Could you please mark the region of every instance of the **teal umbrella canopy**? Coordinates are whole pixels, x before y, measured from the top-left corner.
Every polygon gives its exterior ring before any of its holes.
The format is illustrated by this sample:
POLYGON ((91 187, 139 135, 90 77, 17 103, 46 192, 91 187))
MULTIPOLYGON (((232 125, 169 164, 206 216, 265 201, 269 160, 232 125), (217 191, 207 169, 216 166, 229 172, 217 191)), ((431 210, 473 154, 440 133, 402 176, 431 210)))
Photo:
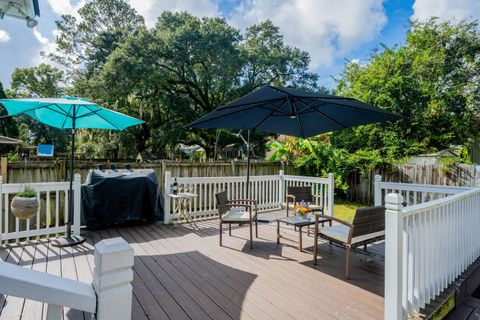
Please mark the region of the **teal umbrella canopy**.
POLYGON ((144 123, 142 120, 111 110, 102 107, 85 99, 73 97, 64 97, 62 98, 41 98, 19 99, 0 99, 0 103, 6 108, 8 114, 12 116, 25 114, 38 121, 53 127, 64 129, 81 128, 117 130, 122 130, 131 126, 138 125, 144 123))

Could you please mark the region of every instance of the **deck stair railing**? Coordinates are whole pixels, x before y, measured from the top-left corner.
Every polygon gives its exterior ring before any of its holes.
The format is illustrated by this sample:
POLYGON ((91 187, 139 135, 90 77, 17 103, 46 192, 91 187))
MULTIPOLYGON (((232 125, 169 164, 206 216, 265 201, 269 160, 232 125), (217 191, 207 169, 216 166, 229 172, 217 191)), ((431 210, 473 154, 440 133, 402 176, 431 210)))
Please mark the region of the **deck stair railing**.
MULTIPOLYGON (((250 176, 250 190, 252 197, 258 201, 258 209, 262 210, 279 209, 285 201, 286 191, 289 186, 311 186, 312 190, 312 194, 316 195, 315 200, 315 205, 323 205, 327 214, 333 215, 334 193, 334 178, 332 172, 325 178, 287 175, 281 170, 278 175, 250 176)), ((181 192, 191 192, 197 195, 190 203, 189 212, 192 217, 197 218, 204 218, 214 216, 218 214, 215 198, 216 193, 226 190, 230 199, 242 199, 247 198, 246 193, 246 176, 231 176, 229 177, 176 177, 180 193, 181 192)), ((164 222, 167 223, 177 220, 178 216, 174 201, 168 196, 171 192, 171 186, 175 178, 171 176, 171 172, 166 172, 164 186, 163 190, 164 196, 163 202, 164 206, 164 222)))
POLYGON ((386 216, 385 269, 385 319, 406 319, 414 316, 444 290, 474 262, 480 255, 480 238, 478 234, 480 223, 480 188, 469 188, 428 186, 416 185, 408 186, 383 183, 382 187, 390 192, 400 190, 404 193, 389 193, 385 196, 386 216), (408 202, 405 197, 410 197, 410 205, 404 208, 404 202, 408 202), (430 193, 436 199, 427 202, 430 193))
POLYGON ((72 280, 0 261, 0 294, 10 295, 31 300, 47 303, 47 313, 45 319, 50 320, 56 320, 63 319, 63 306, 94 314, 96 320, 130 320, 132 311, 132 289, 131 282, 133 278, 132 266, 134 261, 133 249, 123 238, 113 238, 100 241, 95 246, 93 283, 86 283, 72 280))
MULTIPOLYGON (((32 218, 25 221, 17 218, 10 212, 10 203, 15 194, 21 191, 25 188, 25 184, 16 183, 10 184, 3 184, 1 175, 0 178, 0 245, 12 241, 17 242, 22 239, 29 240, 44 237, 56 236, 65 232, 68 213, 68 198, 69 182, 59 182, 31 183, 27 184, 36 190, 40 205, 36 215, 32 218)), ((79 174, 74 175, 73 187, 74 201, 74 213, 72 229, 74 234, 80 235, 81 185, 81 178, 79 174)))

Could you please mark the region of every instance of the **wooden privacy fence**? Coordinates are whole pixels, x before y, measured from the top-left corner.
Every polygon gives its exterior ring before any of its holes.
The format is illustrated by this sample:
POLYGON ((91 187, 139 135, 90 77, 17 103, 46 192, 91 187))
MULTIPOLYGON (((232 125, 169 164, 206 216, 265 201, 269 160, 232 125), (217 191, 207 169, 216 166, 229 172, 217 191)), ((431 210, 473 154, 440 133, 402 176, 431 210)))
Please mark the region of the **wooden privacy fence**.
POLYGON ((474 186, 477 174, 474 165, 462 164, 455 164, 451 166, 439 165, 440 164, 428 165, 394 164, 387 167, 377 168, 371 171, 369 175, 365 177, 358 174, 352 175, 346 180, 349 187, 347 194, 347 199, 369 204, 374 203, 374 197, 375 193, 374 186, 374 179, 375 175, 381 175, 384 182, 392 182, 412 184, 444 185, 449 186, 459 186, 470 187, 474 186))
MULTIPOLYGON (((147 168, 155 171, 159 181, 164 177, 166 171, 172 172, 172 176, 181 177, 203 177, 242 176, 246 175, 246 161, 214 162, 183 162, 165 160, 152 163, 129 163, 133 169, 138 168, 147 168)), ((14 183, 31 182, 47 182, 64 181, 68 180, 68 163, 65 161, 39 161, 35 162, 27 162, 26 167, 26 174, 24 174, 25 168, 25 164, 22 162, 8 164, 7 175, 8 182, 14 183)), ((252 161, 251 168, 251 175, 268 175, 277 174, 279 170, 284 170, 286 174, 298 175, 300 171, 292 166, 279 162, 252 161)), ((90 169, 96 169, 98 164, 103 164, 107 170, 110 165, 104 162, 87 162, 77 161, 75 165, 75 173, 79 173, 83 182, 87 176, 90 169)), ((124 168, 127 163, 117 162, 112 162, 118 168, 124 168)))
MULTIPOLYGON (((163 193, 164 223, 175 221, 179 218, 180 214, 175 202, 169 196, 174 179, 176 178, 180 192, 191 192, 197 195, 189 204, 188 213, 195 218, 202 218, 216 215, 218 214, 215 194, 222 191, 226 190, 230 199, 244 199, 249 198, 246 194, 246 176, 234 177, 230 176, 218 177, 174 177, 168 170, 165 174, 163 193)), ((329 174, 328 178, 307 177, 303 176, 285 175, 283 169, 275 175, 269 175, 251 176, 249 186, 252 198, 257 200, 258 204, 258 209, 262 210, 275 209, 280 208, 285 201, 286 192, 289 186, 310 186, 315 197, 315 205, 324 206, 326 214, 333 215, 334 195, 334 179, 333 174, 329 174)))

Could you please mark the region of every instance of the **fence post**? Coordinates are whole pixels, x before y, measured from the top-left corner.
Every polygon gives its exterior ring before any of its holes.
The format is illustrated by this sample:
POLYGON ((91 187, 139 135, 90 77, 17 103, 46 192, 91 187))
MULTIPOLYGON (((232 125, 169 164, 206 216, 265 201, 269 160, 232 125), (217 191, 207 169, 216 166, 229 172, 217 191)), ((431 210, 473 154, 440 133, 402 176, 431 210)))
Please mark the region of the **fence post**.
POLYGON ((97 305, 96 320, 130 320, 132 311, 132 287, 130 283, 133 279, 133 272, 131 268, 134 262, 134 252, 132 247, 123 239, 118 237, 109 239, 102 240, 95 245, 93 285, 97 298, 97 305))
POLYGON ((73 197, 74 197, 73 201, 74 209, 73 226, 72 227, 74 235, 80 235, 81 217, 81 177, 78 173, 74 175, 73 192, 74 193, 73 197))
POLYGON ((328 211, 328 215, 333 216, 334 202, 334 190, 335 184, 334 179, 334 175, 333 173, 329 173, 328 176, 329 183, 328 184, 328 211))
POLYGON ((374 206, 381 206, 382 204, 382 193, 381 186, 382 176, 380 175, 375 175, 374 178, 374 206))
POLYGON ((403 319, 402 296, 402 285, 403 281, 402 277, 403 253, 403 219, 402 210, 403 197, 399 194, 391 193, 385 196, 385 205, 386 209, 385 216, 385 232, 386 236, 385 245, 385 291, 384 295, 385 299, 385 306, 384 310, 385 319, 399 320, 403 319))
POLYGON ((163 203, 164 211, 164 223, 166 224, 170 223, 170 204, 171 204, 169 195, 171 192, 171 172, 169 171, 165 171, 164 196, 163 194, 164 199, 163 203))
POLYGON ((278 194, 279 198, 279 202, 281 208, 282 204, 285 200, 285 183, 284 174, 284 170, 279 170, 279 177, 280 179, 279 188, 278 194))

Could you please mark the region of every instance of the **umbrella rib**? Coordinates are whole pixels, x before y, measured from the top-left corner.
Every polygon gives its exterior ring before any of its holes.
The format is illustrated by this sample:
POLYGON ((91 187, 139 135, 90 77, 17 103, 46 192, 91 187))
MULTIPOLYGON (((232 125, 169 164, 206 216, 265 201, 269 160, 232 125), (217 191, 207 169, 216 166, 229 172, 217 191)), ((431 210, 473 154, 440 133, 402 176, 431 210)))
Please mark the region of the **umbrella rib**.
MULTIPOLYGON (((216 116, 208 119, 202 120, 202 118, 201 118, 196 121, 187 126, 193 125, 196 125, 208 122, 224 117, 228 116, 245 111, 249 110, 255 107, 259 107, 263 108, 260 106, 257 106, 253 105, 255 106, 250 106, 247 108, 240 110, 236 110, 226 114, 216 116)), ((213 111, 219 111, 227 109, 228 108, 222 108, 221 110, 217 109, 213 111)), ((260 103, 266 102, 268 101, 263 101, 261 102, 257 102, 260 103)), ((271 109, 264 108, 262 109, 266 109, 269 110, 271 109)), ((236 106, 237 108, 241 106, 236 106)))
MULTIPOLYGON (((373 110, 360 108, 352 106, 349 106, 341 103, 328 101, 329 102, 321 101, 325 103, 323 104, 329 103, 334 104, 339 106, 348 108, 360 111, 369 112, 386 115, 389 115, 394 116, 400 118, 405 118, 404 116, 398 115, 386 110, 381 109, 377 107, 379 110, 373 110)), ((317 99, 320 100, 320 99, 321 98, 317 99)))
POLYGON ((271 113, 266 116, 259 124, 254 127, 254 129, 256 129, 262 125, 262 124, 266 122, 268 118, 272 116, 277 110, 285 105, 288 101, 289 100, 286 100, 275 109, 273 109, 271 113))
POLYGON ((113 127, 118 130, 122 130, 120 128, 115 125, 110 121, 108 120, 98 113, 98 112, 102 110, 103 109, 95 110, 95 111, 90 109, 89 107, 85 105, 86 108, 101 118, 108 123, 113 127))
POLYGON ((65 128, 65 124, 68 118, 69 118, 73 119, 71 115, 70 114, 71 108, 72 110, 72 106, 71 104, 68 112, 67 114, 66 112, 66 116, 63 122, 61 127, 62 127, 63 130, 65 128))

